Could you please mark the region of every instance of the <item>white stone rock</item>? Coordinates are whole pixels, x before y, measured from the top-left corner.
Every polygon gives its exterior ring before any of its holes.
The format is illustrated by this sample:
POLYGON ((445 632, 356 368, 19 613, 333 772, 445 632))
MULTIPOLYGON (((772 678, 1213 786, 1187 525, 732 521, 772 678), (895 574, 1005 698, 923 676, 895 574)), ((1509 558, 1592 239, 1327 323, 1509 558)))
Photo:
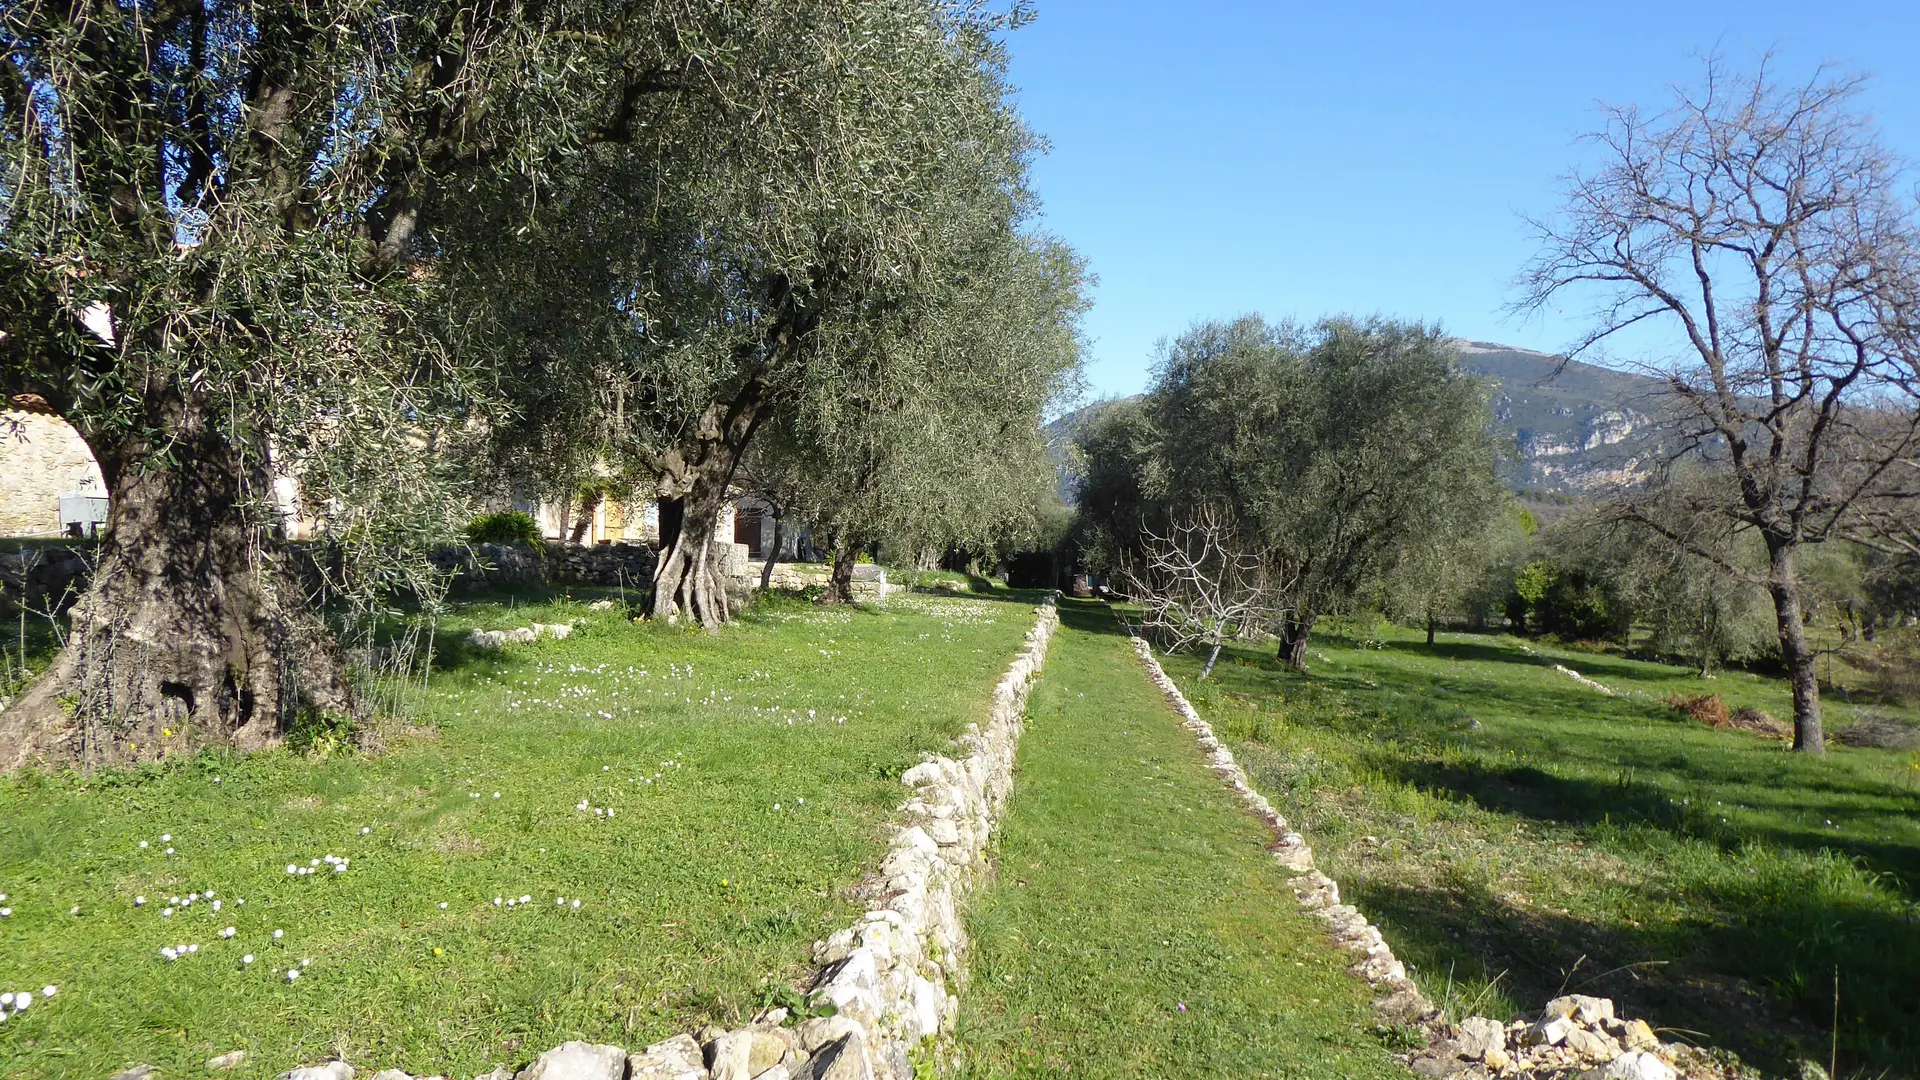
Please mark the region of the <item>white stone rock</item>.
POLYGON ((1677 1080, 1677 1074, 1673 1067, 1654 1054, 1642 1051, 1632 1051, 1619 1056, 1604 1068, 1589 1071, 1603 1080, 1677 1080))
POLYGON ((624 1049, 616 1046, 591 1044, 581 1041, 569 1041, 540 1055, 534 1062, 516 1076, 516 1080, 623 1080, 626 1069, 626 1054, 624 1049))
POLYGON ((357 1071, 349 1064, 341 1060, 322 1064, 298 1067, 281 1073, 276 1080, 354 1080, 357 1071))
POLYGON ((1565 1041, 1569 1032, 1576 1027, 1569 1018, 1562 1016, 1553 1016, 1527 1029, 1527 1042, 1531 1045, 1559 1045, 1565 1041))
POLYGON ((387 1069, 373 1075, 370 1080, 415 1080, 409 1074, 397 1069, 387 1069))
POLYGON ((244 1049, 227 1052, 210 1058, 205 1063, 205 1067, 210 1070, 221 1071, 230 1070, 236 1068, 245 1061, 248 1055, 244 1049))
POLYGON ((1459 1025, 1460 1056, 1475 1060, 1483 1059, 1491 1049, 1505 1049, 1505 1033, 1503 1025, 1491 1019, 1476 1016, 1463 1019, 1459 1025))
POLYGON ((707 1080, 709 1075, 700 1045, 689 1035, 683 1034, 650 1046, 628 1058, 629 1080, 707 1080))

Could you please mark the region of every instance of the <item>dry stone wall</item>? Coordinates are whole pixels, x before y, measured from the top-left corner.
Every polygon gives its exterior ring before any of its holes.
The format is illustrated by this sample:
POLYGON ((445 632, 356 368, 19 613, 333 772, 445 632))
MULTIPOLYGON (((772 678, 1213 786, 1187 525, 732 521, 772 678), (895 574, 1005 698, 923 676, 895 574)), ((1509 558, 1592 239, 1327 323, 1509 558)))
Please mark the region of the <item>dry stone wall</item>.
MULTIPOLYGON (((855 923, 816 943, 805 1000, 811 1017, 801 1020, 785 1008, 768 1009, 743 1028, 683 1034, 631 1053, 617 1046, 570 1042, 546 1052, 519 1071, 503 1066, 474 1080, 914 1080, 917 1062, 937 1061, 955 1020, 969 946, 960 912, 965 895, 988 874, 988 849, 1012 789, 1015 749, 1024 728, 1026 702, 1059 621, 1052 599, 1039 607, 1018 655, 996 686, 985 723, 972 723, 955 742, 956 757, 930 757, 902 774, 911 791, 883 862, 863 892, 879 901, 855 923)), ((328 1062, 287 1071, 279 1080, 354 1080, 357 1071, 346 1062, 328 1062)), ((414 1080, 390 1069, 373 1075, 375 1080, 414 1080)))
POLYGON ((1550 1000, 1537 1018, 1516 1018, 1506 1023, 1476 1015, 1452 1024, 1420 991, 1377 927, 1353 906, 1341 902, 1338 885, 1315 867, 1311 846, 1253 786, 1244 770, 1159 664, 1147 642, 1135 635, 1132 643, 1150 677, 1168 699, 1207 756, 1209 766, 1273 832, 1272 856, 1293 877, 1290 884, 1301 905, 1325 923, 1328 937, 1354 961, 1348 970, 1374 989, 1373 1010, 1382 1026, 1417 1029, 1425 1045, 1405 1055, 1415 1076, 1477 1080, 1737 1080, 1752 1075, 1725 1055, 1682 1044, 1662 1042, 1645 1021, 1618 1015, 1612 1000, 1576 994, 1550 1000))

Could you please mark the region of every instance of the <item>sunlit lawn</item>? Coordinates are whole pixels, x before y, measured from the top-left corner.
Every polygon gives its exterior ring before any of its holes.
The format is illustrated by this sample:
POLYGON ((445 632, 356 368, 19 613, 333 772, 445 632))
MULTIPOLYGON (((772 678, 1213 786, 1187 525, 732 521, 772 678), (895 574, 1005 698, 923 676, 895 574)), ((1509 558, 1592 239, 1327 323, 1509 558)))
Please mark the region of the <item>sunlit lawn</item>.
MULTIPOLYGON (((1563 986, 1611 996, 1676 1036, 1733 1048, 1757 1063, 1786 1070, 1797 1056, 1827 1060, 1838 970, 1841 1073, 1910 1075, 1920 1064, 1920 906, 1920 754, 1841 747, 1813 760, 1746 732, 1706 729, 1665 706, 1670 694, 1720 693, 1728 703, 1791 717, 1785 684, 1733 671, 1708 682, 1683 669, 1485 636, 1446 634, 1431 648, 1414 633, 1386 628, 1317 639, 1309 675, 1280 671, 1267 652, 1239 651, 1203 685, 1192 657, 1176 657, 1168 669, 1227 736, 1261 788, 1304 828, 1344 893, 1375 919, 1436 1000, 1498 1016, 1537 1008, 1563 986), (1617 691, 1610 698, 1551 670, 1556 660, 1617 691)), ((1847 724, 1853 707, 1828 701, 1829 721, 1847 724)))
POLYGON ((1367 985, 1347 972, 1352 959, 1327 944, 1322 923, 1303 912, 1266 847, 1273 836, 1206 767, 1198 744, 1148 678, 1109 612, 1098 605, 1069 600, 1031 702, 1013 796, 998 842, 999 879, 973 902, 967 921, 976 938, 958 1035, 959 1076, 972 1080, 1036 1077, 1142 1078, 1277 1077, 1305 1080, 1406 1076, 1375 1029, 1367 985))
POLYGON ((0 779, 0 890, 12 915, 0 919, 0 990, 59 989, 0 1025, 0 1076, 96 1080, 138 1062, 169 1076, 197 1075, 212 1054, 248 1049, 241 1076, 272 1076, 293 1064, 341 1055, 363 1069, 471 1075, 575 1037, 638 1046, 709 1021, 738 1022, 757 1005, 762 980, 798 973, 813 942, 857 914, 849 888, 879 859, 884 822, 905 796, 897 775, 978 717, 1033 617, 1030 602, 896 595, 882 612, 771 600, 719 635, 651 628, 571 601, 470 605, 440 629, 445 662, 410 730, 389 733, 385 751, 213 756, 130 772, 0 779), (583 624, 568 640, 473 654, 454 643, 462 630, 575 620, 583 624), (163 948, 197 946, 169 961, 163 948))

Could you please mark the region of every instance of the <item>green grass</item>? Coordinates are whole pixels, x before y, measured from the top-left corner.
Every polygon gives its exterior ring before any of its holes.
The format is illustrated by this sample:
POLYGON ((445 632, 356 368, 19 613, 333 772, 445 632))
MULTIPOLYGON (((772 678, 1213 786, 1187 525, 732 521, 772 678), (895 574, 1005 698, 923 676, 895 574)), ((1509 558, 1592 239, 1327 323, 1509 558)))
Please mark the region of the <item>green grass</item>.
POLYGON ((14 913, 0 922, 0 989, 59 985, 59 995, 0 1025, 0 1077, 96 1079, 140 1061, 170 1076, 198 1075, 207 1056, 242 1047, 251 1053, 239 1076, 269 1077, 294 1064, 340 1054, 362 1068, 469 1076, 573 1038, 637 1046, 707 1022, 737 1023, 758 1005, 761 980, 800 973, 812 942, 858 915, 848 890, 882 853, 883 826, 903 797, 898 774, 985 713, 992 687, 1032 622, 1030 601, 905 597, 878 611, 769 599, 720 635, 655 628, 569 602, 468 604, 442 627, 443 662, 411 730, 388 732, 385 752, 369 756, 322 737, 328 756, 279 750, 243 758, 219 754, 90 777, 27 775, 0 780, 0 887, 14 913), (454 640, 466 626, 499 627, 584 619, 570 639, 475 654, 454 640), (352 860, 346 873, 288 877, 284 868, 331 854, 352 860), (212 889, 225 911, 204 899, 163 918, 168 898, 212 889), (157 950, 186 942, 199 953, 168 963, 157 950), (575 809, 580 800, 615 811, 611 819, 575 809), (510 910, 491 901, 523 895, 533 902, 510 910), (280 972, 310 960, 292 985, 280 972))
MULTIPOLYGON (((1920 1067, 1920 905, 1920 754, 1841 748, 1814 760, 1745 732, 1712 730, 1686 720, 1663 703, 1672 694, 1720 693, 1729 704, 1791 715, 1783 684, 1737 672, 1704 682, 1683 669, 1493 637, 1447 634, 1432 648, 1411 632, 1385 628, 1316 639, 1309 675, 1280 671, 1268 651, 1234 653, 1202 684, 1197 659, 1177 656, 1168 669, 1230 743, 1259 786, 1309 835, 1325 869, 1383 930, 1435 1000, 1497 1016, 1536 1008, 1563 987, 1610 996, 1676 1035, 1735 1050, 1759 1066, 1788 1071, 1797 1056, 1827 1061, 1836 968, 1840 978, 1839 1054, 1843 1075, 1909 1075, 1920 1067), (1617 691, 1609 698, 1550 670, 1556 660, 1617 691)), ((1846 703, 1826 702, 1830 725, 1851 719, 1846 703)))
POLYGON ((1367 987, 1344 970, 1350 961, 1325 946, 1321 924, 1303 913, 1264 846, 1272 838, 1204 766, 1196 743, 1148 680, 1111 616, 1097 605, 1066 600, 1019 750, 1014 794, 998 844, 998 882, 975 900, 967 921, 975 941, 958 1034, 962 1078, 1040 1077, 1404 1077, 1372 1029, 1367 987))

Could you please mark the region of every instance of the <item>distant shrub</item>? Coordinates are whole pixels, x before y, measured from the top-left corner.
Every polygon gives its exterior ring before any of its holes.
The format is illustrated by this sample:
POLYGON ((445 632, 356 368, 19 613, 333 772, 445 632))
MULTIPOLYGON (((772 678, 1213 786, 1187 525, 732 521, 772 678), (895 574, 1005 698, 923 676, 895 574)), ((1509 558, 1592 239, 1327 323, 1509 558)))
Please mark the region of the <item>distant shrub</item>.
POLYGON ((465 527, 466 537, 471 544, 489 544, 538 543, 542 537, 540 527, 533 517, 522 511, 501 511, 477 516, 465 527))

